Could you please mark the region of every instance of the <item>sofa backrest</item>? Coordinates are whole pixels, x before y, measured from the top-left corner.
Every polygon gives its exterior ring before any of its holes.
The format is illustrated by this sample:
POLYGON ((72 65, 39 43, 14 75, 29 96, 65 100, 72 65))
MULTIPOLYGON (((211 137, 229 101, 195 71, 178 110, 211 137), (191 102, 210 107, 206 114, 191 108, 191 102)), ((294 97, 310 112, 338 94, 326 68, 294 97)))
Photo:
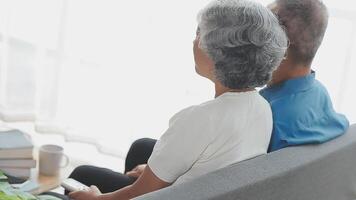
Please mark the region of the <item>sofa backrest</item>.
POLYGON ((356 199, 356 125, 351 126, 346 134, 326 143, 319 145, 310 145, 287 148, 264 155, 242 162, 203 176, 196 179, 190 182, 171 186, 161 190, 147 194, 137 198, 137 200, 154 200, 158 199, 167 200, 253 200, 351 200, 356 199))

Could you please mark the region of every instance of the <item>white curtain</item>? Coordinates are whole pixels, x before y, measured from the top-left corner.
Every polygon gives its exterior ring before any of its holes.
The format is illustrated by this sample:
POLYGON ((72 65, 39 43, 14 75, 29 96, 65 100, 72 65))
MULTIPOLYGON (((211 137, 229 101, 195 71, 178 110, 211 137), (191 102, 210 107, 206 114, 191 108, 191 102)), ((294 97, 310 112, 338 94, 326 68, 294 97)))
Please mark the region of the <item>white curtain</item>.
MULTIPOLYGON (((35 124, 36 131, 46 133, 58 133, 73 141, 82 141, 96 145, 101 152, 123 157, 131 142, 138 138, 145 137, 159 138, 167 126, 168 120, 174 113, 187 106, 205 101, 213 97, 213 85, 195 74, 192 53, 192 43, 195 34, 197 13, 209 0, 179 1, 155 0, 120 1, 111 0, 0 0, 0 116, 3 121, 27 121, 35 124)), ((330 24, 323 44, 314 63, 318 78, 326 85, 330 92, 337 110, 347 115, 351 122, 356 122, 356 110, 353 104, 356 100, 355 90, 356 58, 356 7, 352 0, 333 1, 329 0, 324 2, 330 7, 331 13, 330 24)), ((266 5, 270 0, 260 1, 266 5)))
POLYGON ((0 3, 0 113, 3 120, 10 121, 32 121, 39 118, 43 115, 54 115, 54 110, 55 104, 51 98, 56 98, 55 83, 57 82, 55 72, 59 65, 59 44, 58 39, 60 16, 60 1, 38 1, 2 0, 0 3), (42 5, 46 9, 39 9, 42 5))

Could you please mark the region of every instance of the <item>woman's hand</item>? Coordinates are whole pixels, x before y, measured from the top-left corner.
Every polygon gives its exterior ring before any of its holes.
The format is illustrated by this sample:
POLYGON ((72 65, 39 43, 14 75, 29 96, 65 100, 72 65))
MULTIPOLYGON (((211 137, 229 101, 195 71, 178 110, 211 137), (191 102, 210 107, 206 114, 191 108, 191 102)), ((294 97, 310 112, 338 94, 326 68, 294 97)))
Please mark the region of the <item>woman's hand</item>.
POLYGON ((144 164, 136 166, 133 170, 132 170, 126 173, 126 175, 129 175, 127 176, 138 178, 143 172, 147 165, 148 164, 144 164))
POLYGON ((101 194, 100 190, 95 186, 91 186, 89 190, 85 191, 79 191, 71 192, 69 195, 70 198, 74 200, 99 200, 99 197, 101 194))

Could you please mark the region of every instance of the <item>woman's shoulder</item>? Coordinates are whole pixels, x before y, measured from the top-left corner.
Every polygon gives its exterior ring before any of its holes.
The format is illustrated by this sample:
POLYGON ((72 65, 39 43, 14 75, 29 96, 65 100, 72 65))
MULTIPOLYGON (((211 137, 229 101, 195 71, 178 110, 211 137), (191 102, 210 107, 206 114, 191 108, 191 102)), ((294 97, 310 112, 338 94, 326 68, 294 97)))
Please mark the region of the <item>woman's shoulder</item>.
POLYGON ((201 120, 208 115, 215 106, 216 102, 216 99, 214 99, 202 103, 200 104, 190 106, 183 109, 173 115, 169 121, 170 124, 177 120, 178 119, 185 118, 189 118, 193 120, 196 118, 198 118, 201 120))

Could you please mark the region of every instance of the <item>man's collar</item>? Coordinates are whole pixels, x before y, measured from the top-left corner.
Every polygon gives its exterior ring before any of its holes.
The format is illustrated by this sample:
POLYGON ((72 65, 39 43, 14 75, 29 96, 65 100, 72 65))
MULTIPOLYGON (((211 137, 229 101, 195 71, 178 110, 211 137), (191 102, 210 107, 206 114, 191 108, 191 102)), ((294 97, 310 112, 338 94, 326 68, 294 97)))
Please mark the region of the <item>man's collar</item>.
POLYGON ((312 71, 311 73, 305 76, 295 78, 287 80, 281 83, 269 86, 266 89, 272 92, 275 91, 275 92, 292 93, 303 91, 304 91, 310 88, 313 84, 315 80, 315 71, 312 71))

